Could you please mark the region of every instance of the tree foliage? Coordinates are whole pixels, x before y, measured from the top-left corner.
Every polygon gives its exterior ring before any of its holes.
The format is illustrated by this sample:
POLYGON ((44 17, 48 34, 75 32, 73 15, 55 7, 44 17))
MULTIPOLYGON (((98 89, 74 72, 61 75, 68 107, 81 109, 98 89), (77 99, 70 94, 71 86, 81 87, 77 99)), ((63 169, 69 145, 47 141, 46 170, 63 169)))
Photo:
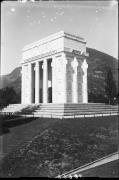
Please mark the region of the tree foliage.
POLYGON ((103 94, 99 93, 101 94, 96 93, 98 94, 90 92, 88 95, 88 100, 89 102, 98 103, 108 103, 108 100, 106 96, 105 98, 105 94, 103 94))
POLYGON ((0 108, 4 108, 2 107, 9 105, 7 104, 19 103, 20 101, 20 95, 16 94, 15 89, 14 91, 13 87, 5 87, 7 88, 0 89, 0 108))
POLYGON ((115 83, 111 69, 110 68, 107 72, 107 74, 105 84, 105 92, 108 99, 108 103, 111 104, 113 104, 115 99, 117 95, 116 87, 116 83, 115 83))

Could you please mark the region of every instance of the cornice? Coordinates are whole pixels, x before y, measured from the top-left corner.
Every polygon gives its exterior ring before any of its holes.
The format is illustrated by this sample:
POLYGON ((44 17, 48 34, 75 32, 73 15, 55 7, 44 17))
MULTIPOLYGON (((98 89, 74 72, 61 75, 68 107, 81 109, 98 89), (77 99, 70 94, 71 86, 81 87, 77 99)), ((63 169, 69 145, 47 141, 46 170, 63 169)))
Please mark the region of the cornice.
POLYGON ((41 54, 36 56, 34 56, 32 57, 21 61, 21 64, 32 62, 33 62, 39 59, 40 60, 44 59, 48 57, 50 58, 51 57, 55 55, 56 53, 58 55, 63 52, 65 53, 67 57, 76 57, 82 59, 86 58, 87 56, 88 58, 88 53, 87 52, 83 52, 75 50, 70 50, 72 49, 65 48, 64 51, 57 51, 59 52, 55 51, 55 50, 49 53, 46 53, 41 56, 41 54))
POLYGON ((33 61, 33 62, 37 60, 42 60, 47 58, 48 56, 48 59, 56 54, 63 52, 61 51, 62 52, 58 52, 56 50, 52 51, 50 54, 50 52, 48 53, 44 53, 41 57, 41 54, 40 54, 36 56, 31 57, 21 61, 21 65, 22 64, 28 63, 33 61))

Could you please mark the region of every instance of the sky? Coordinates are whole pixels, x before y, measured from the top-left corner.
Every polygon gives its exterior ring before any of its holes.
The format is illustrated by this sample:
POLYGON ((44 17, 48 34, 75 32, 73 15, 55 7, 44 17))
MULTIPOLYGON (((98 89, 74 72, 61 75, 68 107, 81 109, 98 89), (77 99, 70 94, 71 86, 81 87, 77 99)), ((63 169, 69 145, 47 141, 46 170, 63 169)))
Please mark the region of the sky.
POLYGON ((87 43, 87 47, 93 48, 108 54, 118 59, 118 5, 116 0, 108 1, 56 1, 52 1, 26 2, 23 0, 22 2, 18 1, 3 1, 1 4, 1 65, 1 75, 10 73, 16 67, 20 66, 20 62, 22 58, 22 50, 25 45, 32 43, 59 31, 63 30, 70 33, 78 35, 86 39, 87 43))

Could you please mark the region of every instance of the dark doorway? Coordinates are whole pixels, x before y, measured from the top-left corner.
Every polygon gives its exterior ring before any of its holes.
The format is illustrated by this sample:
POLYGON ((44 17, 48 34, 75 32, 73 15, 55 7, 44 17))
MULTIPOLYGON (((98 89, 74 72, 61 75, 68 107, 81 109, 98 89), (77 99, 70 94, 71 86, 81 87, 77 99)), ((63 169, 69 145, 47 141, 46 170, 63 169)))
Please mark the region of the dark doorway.
POLYGON ((43 62, 44 61, 40 62, 40 78, 39 79, 40 83, 40 87, 39 91, 40 95, 40 101, 38 102, 43 103, 43 70, 42 65, 43 67, 43 62))
POLYGON ((32 64, 32 103, 35 103, 35 64, 32 64))

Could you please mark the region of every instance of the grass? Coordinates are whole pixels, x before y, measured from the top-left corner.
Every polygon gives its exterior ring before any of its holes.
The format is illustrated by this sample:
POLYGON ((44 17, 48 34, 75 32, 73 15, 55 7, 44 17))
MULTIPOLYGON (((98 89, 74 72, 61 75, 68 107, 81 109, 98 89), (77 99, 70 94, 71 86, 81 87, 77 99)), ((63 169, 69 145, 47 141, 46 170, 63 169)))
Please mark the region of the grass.
MULTIPOLYGON (((14 150, 15 150, 20 147, 23 143, 27 143, 26 142, 31 140, 31 138, 32 138, 39 133, 41 133, 50 125, 57 120, 52 119, 51 122, 49 119, 45 118, 39 118, 27 117, 29 118, 19 117, 18 118, 7 121, 2 122, 1 128, 1 135, 3 143, 3 150, 4 154, 7 154, 14 150)), ((1 120, 2 121, 2 117, 1 120)))
POLYGON ((71 119, 54 119, 44 118, 30 119, 26 120, 25 124, 11 125, 10 128, 7 124, 4 126, 8 126, 9 130, 9 133, 3 134, 4 148, 4 152, 9 153, 5 158, 4 156, 0 169, 1 177, 11 177, 38 176, 54 177, 65 172, 95 160, 104 156, 112 153, 117 151, 118 137, 118 116, 111 116, 109 117, 103 117, 71 119))

